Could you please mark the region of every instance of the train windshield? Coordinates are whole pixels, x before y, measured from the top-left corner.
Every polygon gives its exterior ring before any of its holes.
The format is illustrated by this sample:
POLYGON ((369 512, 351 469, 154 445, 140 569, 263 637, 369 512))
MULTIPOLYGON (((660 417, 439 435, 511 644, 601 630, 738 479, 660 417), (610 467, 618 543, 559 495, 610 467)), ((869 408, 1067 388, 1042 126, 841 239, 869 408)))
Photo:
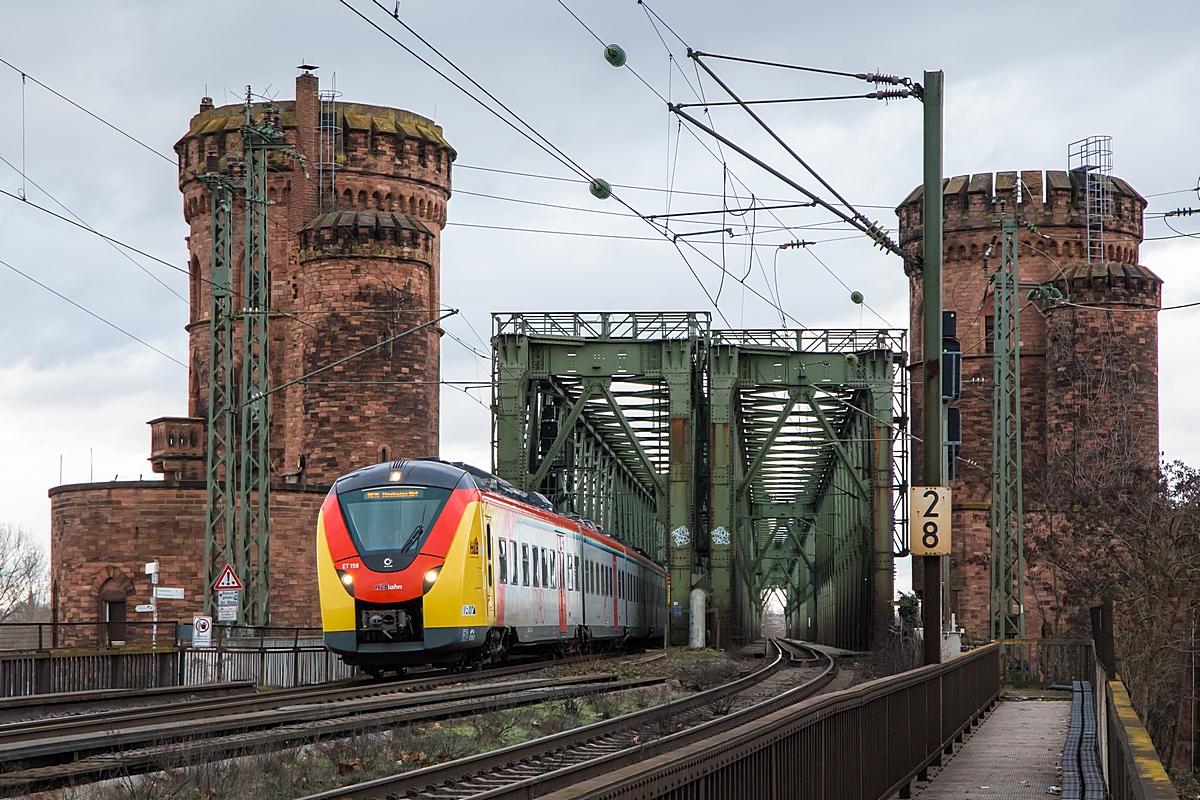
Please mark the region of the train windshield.
POLYGON ((395 486, 370 488, 341 494, 338 499, 345 513, 352 538, 361 555, 385 552, 400 555, 415 555, 423 544, 451 493, 451 489, 411 486, 395 486))

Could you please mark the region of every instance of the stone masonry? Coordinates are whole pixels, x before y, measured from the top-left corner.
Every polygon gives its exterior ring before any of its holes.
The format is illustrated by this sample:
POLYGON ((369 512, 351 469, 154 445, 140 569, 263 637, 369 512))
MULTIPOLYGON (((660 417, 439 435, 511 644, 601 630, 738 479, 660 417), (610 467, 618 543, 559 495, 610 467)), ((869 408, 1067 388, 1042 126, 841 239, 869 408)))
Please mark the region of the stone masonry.
MULTIPOLYGON (((440 236, 451 191, 450 170, 456 154, 432 121, 399 109, 338 102, 322 122, 317 78, 307 70, 296 79, 296 100, 275 102, 286 141, 304 159, 273 155, 268 172, 268 261, 270 266, 269 383, 279 386, 435 318, 440 307, 440 236), (333 188, 318 189, 318 125, 335 129, 333 188)), ((149 619, 132 608, 149 601, 151 584, 142 564, 160 559, 160 585, 185 588, 185 600, 159 600, 160 618, 186 620, 203 609, 205 533, 205 461, 209 343, 211 227, 209 190, 199 178, 209 166, 234 172, 241 145, 242 104, 217 108, 205 97, 185 136, 176 144, 190 267, 188 418, 162 417, 151 422, 151 465, 164 480, 58 486, 51 490, 51 596, 56 620, 74 622, 104 620, 106 601, 125 595, 129 621, 149 619)), ((358 467, 396 458, 434 456, 438 453, 439 328, 435 323, 273 395, 271 409, 271 624, 278 626, 319 626, 314 554, 316 516, 334 479, 358 467)), ((240 291, 245 199, 237 192, 233 204, 234 292, 240 291)), ((255 103, 251 114, 262 115, 267 106, 255 103)))
MULTIPOLYGON (((983 268, 983 255, 994 242, 992 269, 1002 254, 997 240, 1000 203, 1034 225, 1038 231, 1020 230, 1019 277, 1022 284, 1053 284, 1065 297, 1064 303, 1030 302, 1022 291, 1020 319, 1024 494, 1027 516, 1046 494, 1048 477, 1082 470, 1118 447, 1132 460, 1153 468, 1158 458, 1157 315, 1162 281, 1138 263, 1146 202, 1127 182, 1113 177, 1113 217, 1105 222, 1105 263, 1087 264, 1084 184, 1079 176, 1060 171, 1022 171, 957 176, 943 181, 944 241, 943 308, 957 313, 957 336, 963 352, 963 392, 956 405, 962 416, 962 447, 953 486, 953 538, 949 592, 951 610, 971 641, 988 639, 992 409, 992 353, 993 300, 983 268), (1125 376, 1118 386, 1096 389, 1079 375, 1102 360, 1108 371, 1125 376), (1122 420, 1120 442, 1109 434, 1115 419, 1122 420)), ((1025 589, 1026 635, 1061 635, 1073 610, 1062 608, 1052 577, 1029 570, 1025 589)), ((911 370, 913 435, 924 438, 921 428, 922 292, 920 271, 910 270, 911 370)), ((898 208, 901 247, 919 256, 922 245, 922 194, 919 187, 898 208)), ((922 584, 921 564, 914 565, 914 587, 922 584)), ((921 464, 920 441, 914 441, 913 463, 921 464)))

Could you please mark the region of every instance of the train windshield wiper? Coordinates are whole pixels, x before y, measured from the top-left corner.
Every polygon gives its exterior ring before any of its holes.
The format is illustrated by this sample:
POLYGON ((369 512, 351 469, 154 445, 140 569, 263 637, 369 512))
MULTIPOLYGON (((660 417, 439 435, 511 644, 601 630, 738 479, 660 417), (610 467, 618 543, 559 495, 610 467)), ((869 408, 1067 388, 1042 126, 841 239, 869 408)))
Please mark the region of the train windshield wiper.
POLYGON ((402 553, 406 552, 420 537, 424 531, 423 520, 414 529, 405 543, 402 547, 399 552, 402 553))

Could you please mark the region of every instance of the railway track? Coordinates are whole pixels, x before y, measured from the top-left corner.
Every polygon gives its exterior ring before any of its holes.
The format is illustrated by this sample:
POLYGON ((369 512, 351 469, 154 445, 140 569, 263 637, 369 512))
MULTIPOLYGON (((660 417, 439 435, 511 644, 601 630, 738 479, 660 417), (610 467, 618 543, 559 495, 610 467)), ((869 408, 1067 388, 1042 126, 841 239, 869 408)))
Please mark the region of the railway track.
POLYGON ((150 688, 146 689, 108 689, 26 695, 0 699, 0 725, 28 720, 139 707, 162 705, 220 697, 253 695, 257 691, 253 681, 233 681, 224 683, 150 688))
POLYGON ((760 670, 719 687, 646 710, 484 754, 304 798, 308 800, 398 800, 402 798, 435 798, 447 800, 537 797, 641 761, 739 725, 816 694, 836 676, 836 663, 828 656, 794 643, 772 640, 776 656, 760 670), (807 669, 798 685, 792 672, 794 666, 807 669))
POLYGON ((464 680, 463 675, 446 675, 383 683, 316 687, 172 704, 166 706, 97 712, 0 726, 0 793, 7 796, 185 764, 298 745, 302 743, 420 721, 438 719, 660 683, 658 678, 622 681, 608 674, 503 681, 498 678, 535 672, 564 661, 489 669, 464 680))

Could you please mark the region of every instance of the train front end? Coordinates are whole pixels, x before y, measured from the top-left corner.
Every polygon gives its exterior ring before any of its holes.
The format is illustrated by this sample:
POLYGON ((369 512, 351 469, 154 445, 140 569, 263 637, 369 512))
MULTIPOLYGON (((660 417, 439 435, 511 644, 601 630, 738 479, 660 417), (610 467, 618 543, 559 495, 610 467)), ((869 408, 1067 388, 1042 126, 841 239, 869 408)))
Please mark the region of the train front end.
POLYGON ((469 473, 453 465, 436 461, 400 461, 364 468, 337 479, 319 514, 317 537, 318 577, 325 644, 347 663, 374 672, 419 664, 454 662, 483 642, 493 621, 486 618, 480 540, 479 490, 469 473))

